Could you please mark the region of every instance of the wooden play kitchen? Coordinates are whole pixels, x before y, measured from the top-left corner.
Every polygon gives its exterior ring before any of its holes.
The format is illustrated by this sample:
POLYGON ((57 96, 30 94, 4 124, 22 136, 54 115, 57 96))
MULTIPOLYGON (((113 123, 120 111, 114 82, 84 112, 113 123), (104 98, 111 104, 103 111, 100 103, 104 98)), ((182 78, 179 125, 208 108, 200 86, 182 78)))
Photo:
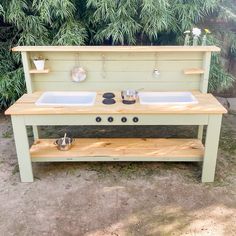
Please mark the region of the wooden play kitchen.
POLYGON ((187 162, 192 161, 203 162, 202 173, 202 182, 210 182, 214 181, 215 170, 222 115, 226 110, 212 95, 207 93, 211 53, 221 51, 215 46, 62 46, 20 46, 12 49, 16 52, 21 52, 27 89, 27 94, 24 95, 6 111, 6 115, 11 115, 20 173, 22 182, 33 182, 32 162, 88 161, 162 161, 187 162), (146 138, 77 138, 69 151, 59 151, 54 144, 55 139, 41 139, 38 135, 37 127, 46 125, 144 125, 198 125, 198 136, 190 139, 182 138, 146 138), (120 94, 123 89, 137 89, 139 97, 135 103, 125 103, 120 94), (36 70, 33 63, 35 57, 46 59, 44 69, 36 70), (33 126, 34 140, 33 146, 29 147, 26 126, 33 126), (204 145, 202 139, 204 126, 207 126, 204 145))

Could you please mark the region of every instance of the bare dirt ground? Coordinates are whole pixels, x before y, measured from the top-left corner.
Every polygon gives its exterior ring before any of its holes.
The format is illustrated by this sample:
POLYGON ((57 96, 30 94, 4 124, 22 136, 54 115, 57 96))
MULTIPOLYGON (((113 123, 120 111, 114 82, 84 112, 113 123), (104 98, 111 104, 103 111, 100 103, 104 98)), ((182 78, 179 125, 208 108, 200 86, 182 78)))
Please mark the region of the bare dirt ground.
MULTIPOLYGON (((74 235, 99 236, 103 235, 118 236, 175 235, 204 235, 223 235, 230 236, 236 234, 236 115, 230 114, 224 117, 215 182, 206 184, 200 183, 201 165, 196 163, 45 163, 33 165, 35 183, 20 183, 17 163, 13 136, 9 117, 0 115, 0 235, 6 236, 10 235, 29 236, 35 235, 66 236, 74 235)), ((135 137, 156 137, 164 134, 169 137, 178 135, 191 136, 197 131, 193 128, 165 127, 135 127, 125 128, 115 127, 111 128, 97 127, 90 128, 86 127, 70 128, 72 136, 93 137, 135 137)), ((51 128, 43 127, 40 134, 45 137, 62 135, 66 128, 51 128)))

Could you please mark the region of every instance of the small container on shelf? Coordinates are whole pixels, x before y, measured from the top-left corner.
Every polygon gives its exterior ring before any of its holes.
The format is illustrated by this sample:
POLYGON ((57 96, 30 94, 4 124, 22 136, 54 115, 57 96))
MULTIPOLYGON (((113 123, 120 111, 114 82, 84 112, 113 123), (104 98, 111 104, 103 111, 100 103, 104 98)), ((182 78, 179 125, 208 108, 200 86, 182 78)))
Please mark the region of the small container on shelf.
POLYGON ((40 57, 35 57, 33 60, 34 64, 36 68, 36 70, 43 71, 45 66, 45 61, 46 59, 42 57, 38 56, 40 57))
POLYGON ((54 143, 56 146, 58 150, 62 151, 66 151, 70 150, 71 146, 72 148, 73 138, 69 137, 66 137, 66 133, 63 138, 61 138, 57 139, 54 143))

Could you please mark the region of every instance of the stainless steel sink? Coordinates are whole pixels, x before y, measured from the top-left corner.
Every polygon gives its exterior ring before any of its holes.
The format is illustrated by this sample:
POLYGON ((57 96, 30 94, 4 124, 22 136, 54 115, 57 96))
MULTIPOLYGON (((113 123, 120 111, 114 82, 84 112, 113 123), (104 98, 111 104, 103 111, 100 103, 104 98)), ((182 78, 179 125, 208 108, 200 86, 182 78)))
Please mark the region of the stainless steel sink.
POLYGON ((35 104, 39 106, 90 106, 94 105, 96 97, 97 92, 87 92, 81 91, 77 92, 64 91, 60 92, 44 92, 36 102, 35 104))
POLYGON ((197 99, 195 98, 191 92, 139 92, 139 98, 140 104, 151 105, 181 105, 194 104, 198 103, 197 99))

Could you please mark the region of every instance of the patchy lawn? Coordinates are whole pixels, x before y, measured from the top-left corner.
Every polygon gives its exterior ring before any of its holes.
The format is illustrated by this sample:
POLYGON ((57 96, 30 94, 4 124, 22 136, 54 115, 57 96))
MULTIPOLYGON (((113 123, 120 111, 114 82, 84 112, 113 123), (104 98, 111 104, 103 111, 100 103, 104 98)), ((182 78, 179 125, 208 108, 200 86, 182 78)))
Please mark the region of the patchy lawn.
MULTIPOLYGON (((139 236, 152 235, 215 235, 236 235, 236 115, 231 114, 224 116, 215 182, 206 184, 200 183, 201 167, 198 163, 41 163, 33 164, 35 183, 20 183, 19 174, 12 131, 9 117, 0 116, 0 200, 0 231, 3 236, 14 235, 62 235, 85 235, 89 236, 105 235, 118 236, 129 235, 139 236)), ((196 127, 127 127, 123 128, 117 127, 79 127, 75 128, 68 128, 72 136, 93 137, 158 137, 164 135, 168 137, 182 135, 188 137, 196 133, 196 127)), ((44 137, 61 136, 66 128, 42 127, 40 134, 44 137)), ((28 131, 32 137, 31 130, 28 131)))

